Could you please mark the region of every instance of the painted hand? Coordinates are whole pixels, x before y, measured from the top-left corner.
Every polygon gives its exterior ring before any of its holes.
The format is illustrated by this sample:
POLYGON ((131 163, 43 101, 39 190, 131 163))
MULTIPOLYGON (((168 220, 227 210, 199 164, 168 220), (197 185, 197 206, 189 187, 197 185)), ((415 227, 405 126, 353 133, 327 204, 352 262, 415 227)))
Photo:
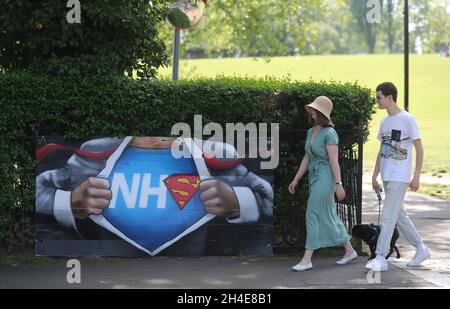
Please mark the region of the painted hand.
POLYGON ((203 192, 200 194, 200 198, 204 205, 206 212, 216 215, 220 217, 239 217, 240 211, 238 200, 235 193, 229 185, 225 183, 215 179, 207 180, 200 183, 200 190, 203 192))
POLYGON ((108 180, 94 177, 91 177, 82 183, 71 192, 71 206, 74 217, 80 219, 84 219, 92 214, 100 215, 104 209, 108 207, 113 193, 109 189, 110 185, 108 180))

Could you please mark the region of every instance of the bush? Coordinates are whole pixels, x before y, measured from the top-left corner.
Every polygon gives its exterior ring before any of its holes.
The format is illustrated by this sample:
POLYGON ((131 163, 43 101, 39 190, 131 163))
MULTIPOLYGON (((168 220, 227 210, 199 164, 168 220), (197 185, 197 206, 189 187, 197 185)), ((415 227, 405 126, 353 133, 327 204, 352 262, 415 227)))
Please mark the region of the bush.
MULTIPOLYGON (((220 77, 214 80, 203 79, 174 82, 170 81, 142 80, 136 81, 121 77, 92 76, 81 79, 72 77, 56 78, 21 73, 0 75, 0 169, 0 241, 10 250, 33 241, 33 222, 35 185, 34 162, 35 139, 38 134, 57 134, 69 139, 85 139, 93 136, 170 135, 171 126, 179 121, 193 125, 194 114, 202 114, 204 124, 211 122, 225 123, 280 122, 280 163, 275 175, 274 223, 294 221, 301 217, 306 203, 306 185, 294 196, 288 195, 286 189, 297 168, 302 155, 307 126, 307 115, 303 107, 319 95, 328 95, 335 104, 333 118, 338 132, 349 129, 356 129, 362 117, 365 138, 368 134, 369 122, 374 111, 374 101, 370 91, 355 84, 300 82, 290 82, 285 80, 225 78, 220 77)), ((350 136, 341 143, 342 147, 352 147, 356 141, 356 136, 350 136)))
POLYGON ((0 0, 0 66, 7 71, 26 70, 54 75, 81 74, 105 74, 109 73, 123 75, 125 70, 136 70, 139 77, 153 77, 158 67, 167 64, 168 60, 163 42, 157 37, 156 25, 164 19, 165 1, 161 0, 154 1, 142 0, 127 1, 85 0, 81 1, 81 23, 67 23, 66 16, 70 9, 66 7, 68 1, 45 0, 41 1, 18 1, 0 0))

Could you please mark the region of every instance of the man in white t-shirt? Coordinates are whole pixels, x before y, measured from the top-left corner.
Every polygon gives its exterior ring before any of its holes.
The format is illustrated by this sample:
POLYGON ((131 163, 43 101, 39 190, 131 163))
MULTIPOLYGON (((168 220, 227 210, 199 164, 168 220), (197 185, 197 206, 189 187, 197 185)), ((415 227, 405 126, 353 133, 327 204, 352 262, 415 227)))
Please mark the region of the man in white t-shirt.
POLYGON ((416 253, 413 259, 408 263, 408 267, 416 267, 431 256, 430 250, 423 244, 422 240, 404 208, 403 202, 408 186, 414 192, 419 189, 421 171, 423 163, 423 148, 419 131, 416 120, 410 113, 399 108, 396 103, 398 92, 394 84, 387 82, 377 86, 376 98, 380 109, 386 109, 388 114, 381 122, 380 129, 377 137, 381 143, 372 179, 372 186, 375 192, 379 193, 381 188, 377 180, 380 170, 385 192, 385 199, 380 221, 381 229, 377 244, 376 258, 367 263, 366 269, 374 271, 388 271, 388 264, 385 258, 389 252, 391 240, 396 224, 407 240, 416 248, 416 253), (416 161, 414 175, 412 178, 412 150, 414 145, 416 155, 416 161))

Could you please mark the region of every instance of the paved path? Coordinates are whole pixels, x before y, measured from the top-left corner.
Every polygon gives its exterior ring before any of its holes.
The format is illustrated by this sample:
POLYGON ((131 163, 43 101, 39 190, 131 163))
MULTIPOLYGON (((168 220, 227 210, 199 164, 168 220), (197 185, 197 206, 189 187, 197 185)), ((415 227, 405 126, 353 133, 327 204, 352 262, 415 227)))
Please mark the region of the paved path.
POLYGON ((81 258, 81 284, 67 284, 66 275, 68 270, 65 266, 66 260, 58 259, 50 264, 9 266, 0 268, 0 288, 188 288, 257 288, 372 288, 423 287, 436 288, 436 285, 394 266, 391 267, 391 271, 378 276, 374 274, 368 276, 363 269, 366 258, 360 258, 352 264, 344 266, 335 266, 335 258, 319 258, 315 260, 315 269, 300 273, 291 271, 290 266, 296 263, 296 257, 248 258, 213 257, 197 258, 169 258, 159 257, 140 259, 100 258, 81 258))
MULTIPOLYGON (((400 250, 403 258, 399 260, 391 259, 390 271, 386 273, 368 275, 363 269, 367 258, 361 257, 349 265, 343 266, 334 265, 336 258, 315 258, 314 263, 315 269, 301 273, 291 271, 289 267, 297 262, 298 257, 268 257, 260 258, 238 257, 172 258, 161 257, 140 259, 124 258, 80 258, 81 266, 81 284, 69 284, 66 280, 67 270, 66 265, 67 259, 55 259, 49 263, 26 263, 13 266, 0 266, 0 288, 187 288, 362 288, 423 288, 450 287, 450 202, 408 192, 406 199, 407 208, 425 242, 432 250, 433 258, 424 263, 424 267, 417 269, 408 269, 405 264, 414 254, 414 248, 407 244, 402 236, 399 241, 400 250)), ((366 181, 363 196, 363 222, 377 222, 378 206, 376 198, 366 181)))

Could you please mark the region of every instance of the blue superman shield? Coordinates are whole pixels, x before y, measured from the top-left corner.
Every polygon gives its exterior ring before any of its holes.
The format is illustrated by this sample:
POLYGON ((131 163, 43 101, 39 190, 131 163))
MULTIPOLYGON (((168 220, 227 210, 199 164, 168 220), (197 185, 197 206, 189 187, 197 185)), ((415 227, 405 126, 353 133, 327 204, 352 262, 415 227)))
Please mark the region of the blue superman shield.
POLYGON ((94 221, 140 249, 151 255, 155 255, 181 238, 200 227, 215 216, 205 213, 203 204, 199 197, 198 183, 192 181, 198 178, 197 168, 192 158, 183 158, 177 159, 172 156, 170 149, 142 149, 127 146, 117 150, 115 154, 108 160, 111 167, 106 176, 111 184, 112 199, 108 208, 104 210, 102 216, 90 216, 94 221), (168 185, 176 181, 180 182, 179 186, 168 185))

